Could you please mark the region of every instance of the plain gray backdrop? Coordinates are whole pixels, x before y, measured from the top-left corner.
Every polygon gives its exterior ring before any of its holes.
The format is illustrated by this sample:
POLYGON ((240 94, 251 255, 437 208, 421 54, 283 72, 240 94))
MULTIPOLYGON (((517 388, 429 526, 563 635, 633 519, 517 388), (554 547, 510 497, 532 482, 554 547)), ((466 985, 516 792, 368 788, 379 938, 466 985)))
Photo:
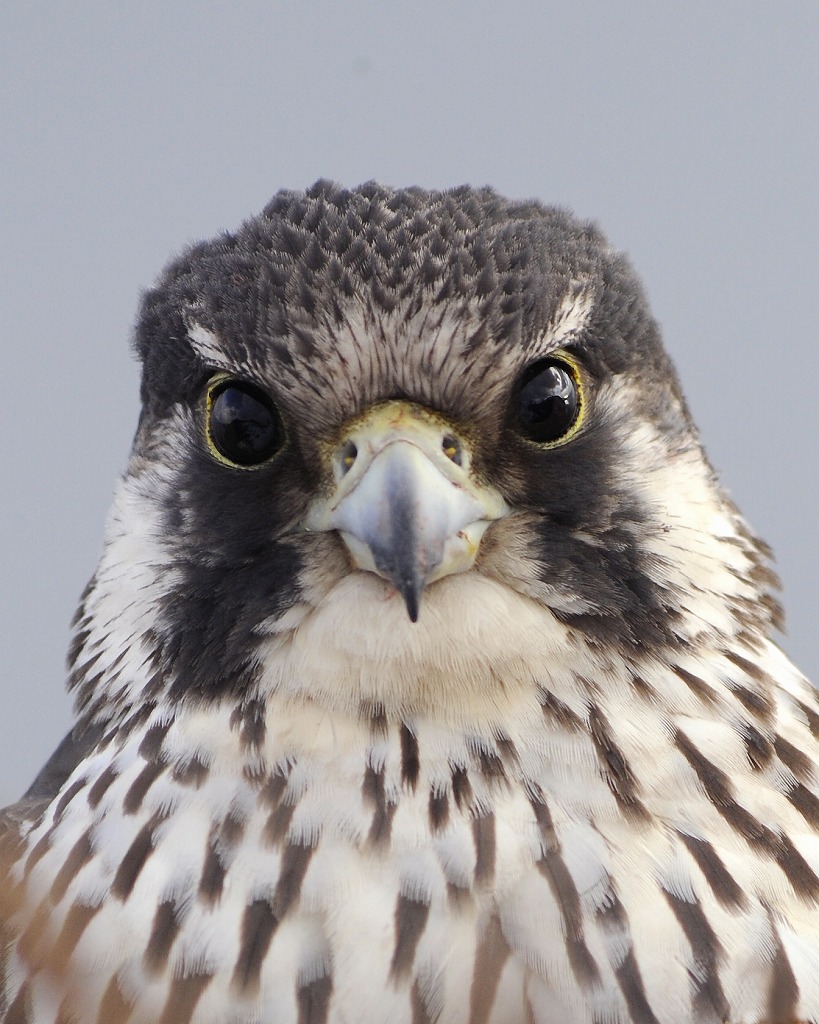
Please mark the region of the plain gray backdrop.
POLYGON ((519 2, 258 2, 107 2, 35 3, 5 6, 0 18, 2 417, 0 456, 2 680, 0 694, 0 803, 21 793, 70 723, 70 702, 63 689, 69 619, 97 559, 113 483, 125 462, 138 411, 138 372, 128 347, 137 301, 171 254, 258 211, 276 190, 330 177, 351 185, 374 177, 392 185, 492 184, 506 194, 560 203, 600 222, 616 245, 629 252, 642 276, 713 461, 747 518, 775 549, 789 618, 785 647, 808 674, 819 680, 819 632, 816 621, 819 341, 819 72, 819 3, 806 2, 519 2))

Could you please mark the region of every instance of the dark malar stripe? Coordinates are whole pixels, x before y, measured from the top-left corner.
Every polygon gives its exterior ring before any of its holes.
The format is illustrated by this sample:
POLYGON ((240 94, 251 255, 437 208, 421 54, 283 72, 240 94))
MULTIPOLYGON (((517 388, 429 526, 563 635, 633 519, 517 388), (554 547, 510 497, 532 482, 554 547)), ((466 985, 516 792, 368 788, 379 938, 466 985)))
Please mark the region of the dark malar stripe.
POLYGON ((470 1024, 487 1024, 494 1006, 503 969, 510 955, 510 951, 497 916, 492 916, 486 930, 479 943, 475 958, 470 995, 470 1024))
POLYGON ((197 973, 182 977, 174 978, 171 982, 168 997, 158 1024, 190 1024, 196 1006, 203 992, 212 979, 212 974, 197 973))
POLYGON ((406 724, 402 722, 400 729, 401 761, 401 776, 403 785, 413 792, 416 788, 420 767, 418 743, 417 738, 406 724))
POLYGON ((148 941, 143 958, 143 963, 147 972, 151 974, 158 974, 162 972, 167 964, 171 948, 180 929, 180 922, 177 905, 172 901, 164 901, 158 905, 153 921, 151 934, 148 941))
POLYGON ((233 974, 233 984, 241 994, 254 994, 258 988, 262 965, 279 922, 269 902, 264 899, 257 899, 246 907, 242 923, 240 948, 233 974))
POLYGON ((298 1024, 326 1024, 328 1017, 330 1001, 332 993, 332 978, 324 976, 298 988, 296 994, 298 1013, 298 1024))
POLYGON ((394 980, 403 980, 411 972, 418 943, 426 925, 429 912, 429 903, 399 894, 396 904, 395 915, 395 945, 391 962, 390 977, 394 980))
POLYGON ((690 945, 693 963, 689 973, 693 989, 692 1002, 693 1016, 695 1020, 715 1018, 720 1021, 728 1020, 729 1008, 719 981, 719 964, 722 957, 722 948, 700 904, 687 902, 668 892, 663 892, 690 945))
POLYGON ((728 871, 712 846, 707 840, 700 839, 678 832, 678 836, 686 847, 705 878, 715 897, 724 907, 734 909, 746 909, 747 899, 741 887, 728 871))

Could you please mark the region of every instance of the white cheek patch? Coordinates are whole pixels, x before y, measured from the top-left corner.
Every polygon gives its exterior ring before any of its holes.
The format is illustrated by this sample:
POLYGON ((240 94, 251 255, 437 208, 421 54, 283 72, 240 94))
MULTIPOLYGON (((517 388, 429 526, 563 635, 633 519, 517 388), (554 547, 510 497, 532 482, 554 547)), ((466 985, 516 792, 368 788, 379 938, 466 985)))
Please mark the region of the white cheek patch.
POLYGON ((758 588, 749 575, 759 557, 747 537, 752 535, 721 490, 695 439, 681 447, 679 437, 668 437, 640 415, 640 391, 620 384, 616 393, 600 393, 596 410, 607 412, 612 423, 625 425, 618 430, 617 474, 624 492, 635 495, 645 508, 649 521, 638 539, 644 553, 653 557, 653 577, 657 583, 672 588, 691 617, 693 630, 695 619, 729 635, 738 628, 729 599, 758 602, 758 588))

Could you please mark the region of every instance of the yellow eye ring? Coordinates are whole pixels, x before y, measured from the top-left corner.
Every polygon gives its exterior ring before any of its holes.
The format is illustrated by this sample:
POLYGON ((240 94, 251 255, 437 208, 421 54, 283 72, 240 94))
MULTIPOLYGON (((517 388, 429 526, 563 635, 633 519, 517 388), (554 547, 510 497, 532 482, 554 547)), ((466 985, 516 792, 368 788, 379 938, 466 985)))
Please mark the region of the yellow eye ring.
POLYGON ((209 452, 219 462, 234 469, 255 469, 267 463, 284 446, 285 434, 281 418, 273 400, 263 389, 252 383, 234 378, 225 373, 217 373, 207 384, 205 399, 205 422, 204 433, 209 452))
POLYGON ((513 400, 512 418, 516 431, 529 441, 543 448, 554 448, 568 443, 577 433, 584 422, 587 403, 581 367, 577 359, 566 350, 559 350, 530 365, 520 377, 513 400))

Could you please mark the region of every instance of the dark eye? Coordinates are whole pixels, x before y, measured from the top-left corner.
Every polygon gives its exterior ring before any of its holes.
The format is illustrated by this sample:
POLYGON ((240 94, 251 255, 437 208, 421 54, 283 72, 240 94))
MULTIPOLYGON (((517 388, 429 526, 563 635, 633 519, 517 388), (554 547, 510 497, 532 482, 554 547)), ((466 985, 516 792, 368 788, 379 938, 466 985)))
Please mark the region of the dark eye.
POLYGON ((514 414, 517 428, 521 434, 533 441, 545 444, 555 443, 567 438, 579 425, 582 409, 581 394, 577 371, 570 363, 557 357, 538 361, 527 369, 522 378, 517 394, 514 414))
POLYGON ((207 441, 217 458, 232 465, 243 467, 253 467, 265 462, 280 448, 284 441, 284 432, 280 417, 272 400, 259 388, 249 383, 224 378, 210 383, 207 394, 207 441))

